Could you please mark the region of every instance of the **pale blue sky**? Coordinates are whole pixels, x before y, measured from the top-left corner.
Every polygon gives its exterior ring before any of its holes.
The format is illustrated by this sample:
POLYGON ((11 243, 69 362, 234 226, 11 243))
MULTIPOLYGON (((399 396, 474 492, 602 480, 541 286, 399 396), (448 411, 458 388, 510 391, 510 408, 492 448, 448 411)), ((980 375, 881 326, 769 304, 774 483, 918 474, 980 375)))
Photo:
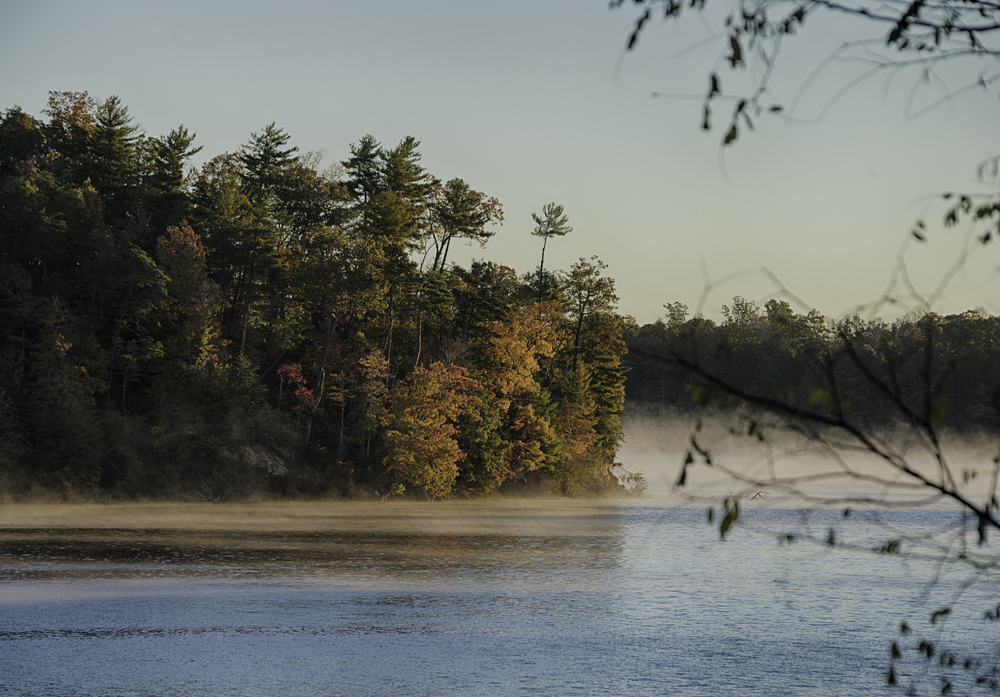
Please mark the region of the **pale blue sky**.
MULTIPOLYGON (((471 2, 103 2, 0 1, 0 109, 16 105, 39 116, 49 90, 85 91, 100 99, 116 93, 149 135, 162 135, 181 124, 196 132, 205 157, 237 149, 255 131, 274 120, 303 151, 324 150, 327 165, 349 157, 349 144, 369 132, 387 146, 410 134, 422 141, 423 165, 443 181, 457 176, 504 203, 506 221, 485 251, 462 248, 455 261, 485 256, 524 272, 536 266, 540 251, 530 214, 552 200, 564 206, 575 232, 548 245, 546 267, 566 268, 579 257, 601 256, 617 281, 622 309, 644 324, 661 316, 663 303, 681 301, 694 308, 703 289, 702 260, 713 278, 765 265, 805 302, 834 317, 881 294, 903 239, 937 192, 961 189, 987 191, 973 181, 976 164, 999 151, 1000 109, 996 88, 971 93, 912 122, 907 119, 908 97, 919 75, 902 73, 891 84, 878 77, 838 101, 820 124, 799 127, 762 117, 755 132, 724 152, 728 183, 720 165, 720 131, 700 131, 700 101, 651 99, 651 92, 702 93, 721 49, 711 45, 677 57, 677 53, 707 36, 705 25, 693 19, 680 27, 656 22, 614 75, 631 24, 631 9, 609 12, 606 0, 471 2)), ((845 36, 856 36, 842 19, 824 24, 814 17, 797 42, 786 43, 774 82, 776 100, 788 104, 808 74, 845 36)), ((1000 263, 1000 246, 975 254, 938 305, 946 313, 982 306, 1000 313, 1000 288, 992 273, 1000 263)), ((943 230, 940 205, 929 213, 931 241, 911 246, 908 259, 918 288, 927 292, 959 253, 965 229, 943 230)), ((774 287, 759 274, 733 281, 711 295, 704 311, 711 317, 736 294, 764 302, 774 287)), ((835 66, 807 93, 798 114, 808 118, 853 75, 851 66, 835 66)), ((952 88, 997 66, 974 63, 944 71, 952 88)), ((917 107, 941 95, 934 83, 917 93, 917 107)), ((740 83, 723 72, 724 89, 740 83)))

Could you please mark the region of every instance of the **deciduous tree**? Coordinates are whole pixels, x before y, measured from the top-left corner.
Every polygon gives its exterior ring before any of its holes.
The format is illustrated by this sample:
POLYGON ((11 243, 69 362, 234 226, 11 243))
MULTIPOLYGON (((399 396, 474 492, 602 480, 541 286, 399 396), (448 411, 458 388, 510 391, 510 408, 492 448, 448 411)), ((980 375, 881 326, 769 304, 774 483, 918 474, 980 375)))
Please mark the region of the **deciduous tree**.
POLYGON ((433 497, 443 497, 450 494, 459 475, 458 464, 465 456, 456 439, 457 430, 456 423, 461 417, 468 415, 475 416, 480 386, 462 367, 435 363, 426 368, 419 365, 392 395, 390 416, 385 437, 385 465, 396 491, 401 491, 407 486, 417 487, 433 497))

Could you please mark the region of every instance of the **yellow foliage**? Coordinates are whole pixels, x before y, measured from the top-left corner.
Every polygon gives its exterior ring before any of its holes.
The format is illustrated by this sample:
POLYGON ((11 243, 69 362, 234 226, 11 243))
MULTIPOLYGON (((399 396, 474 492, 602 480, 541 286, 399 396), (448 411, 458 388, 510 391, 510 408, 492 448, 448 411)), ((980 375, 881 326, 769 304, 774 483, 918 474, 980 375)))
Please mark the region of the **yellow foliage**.
POLYGON ((562 326, 562 315, 556 300, 531 306, 521 307, 511 312, 506 321, 494 325, 493 334, 487 342, 486 354, 499 363, 500 367, 486 371, 476 377, 503 402, 509 405, 510 397, 537 394, 540 389, 535 377, 539 369, 539 359, 551 358, 565 341, 565 331, 562 326))
POLYGON ((434 497, 444 497, 451 493, 459 473, 457 463, 465 457, 454 437, 457 432, 454 421, 463 415, 475 415, 480 398, 475 394, 481 389, 480 383, 468 376, 464 368, 437 362, 427 368, 417 367, 404 383, 397 388, 391 398, 391 411, 385 436, 385 466, 396 490, 405 485, 417 486, 434 497))

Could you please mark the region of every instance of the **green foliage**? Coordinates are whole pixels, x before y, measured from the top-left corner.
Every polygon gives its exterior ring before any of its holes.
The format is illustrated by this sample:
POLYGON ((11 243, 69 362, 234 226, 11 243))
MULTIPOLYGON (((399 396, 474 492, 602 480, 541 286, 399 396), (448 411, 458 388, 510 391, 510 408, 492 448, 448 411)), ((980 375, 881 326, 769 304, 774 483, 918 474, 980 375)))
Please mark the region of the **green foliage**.
POLYGON ((432 220, 429 229, 435 251, 435 255, 431 266, 432 270, 444 271, 448 252, 453 239, 465 239, 478 242, 483 248, 494 233, 485 227, 494 222, 502 224, 503 216, 502 205, 494 198, 488 198, 482 193, 472 190, 463 180, 456 178, 451 180, 443 187, 437 187, 437 193, 431 208, 432 220))
POLYGON ((537 281, 539 302, 544 301, 546 294, 546 283, 544 271, 544 260, 547 243, 551 237, 561 237, 573 231, 569 224, 569 217, 563 213, 563 207, 552 202, 544 205, 542 216, 532 213, 532 218, 537 225, 531 234, 543 238, 543 246, 537 281))
POLYGON ((31 428, 34 457, 30 466, 44 475, 50 484, 64 483, 70 487, 94 488, 99 477, 98 463, 103 449, 102 433, 96 410, 95 395, 102 387, 102 382, 92 376, 80 361, 80 353, 66 337, 68 315, 66 307, 56 299, 45 307, 38 338, 30 350, 31 364, 23 389, 26 418, 31 428))
POLYGON ((654 357, 677 357, 687 362, 697 358, 701 370, 744 394, 777 399, 827 415, 841 414, 867 431, 911 422, 914 415, 937 427, 967 432, 989 427, 995 417, 994 387, 1000 383, 1000 320, 977 310, 943 317, 932 314, 906 316, 892 323, 851 317, 834 324, 815 311, 797 315, 786 302, 769 300, 762 315, 753 303, 734 297, 733 305, 724 307, 725 322, 720 325, 696 316, 680 323, 676 314, 665 322, 627 330, 629 379, 628 398, 640 403, 683 410, 703 405, 715 387, 671 360, 664 362, 654 357), (910 415, 901 404, 919 405, 918 411, 910 415))

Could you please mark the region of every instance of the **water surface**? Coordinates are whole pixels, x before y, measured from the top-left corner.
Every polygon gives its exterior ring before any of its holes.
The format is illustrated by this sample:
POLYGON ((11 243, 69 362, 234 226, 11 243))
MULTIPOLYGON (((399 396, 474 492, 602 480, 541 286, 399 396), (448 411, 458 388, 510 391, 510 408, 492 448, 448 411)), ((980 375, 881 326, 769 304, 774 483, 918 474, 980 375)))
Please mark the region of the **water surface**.
MULTIPOLYGON (((0 695, 631 695, 672 694, 867 695, 883 693, 890 646, 902 617, 919 617, 955 585, 951 576, 929 584, 935 569, 919 560, 777 543, 778 533, 790 529, 822 532, 831 524, 863 546, 894 529, 935 529, 955 519, 949 511, 854 516, 845 522, 834 512, 809 512, 762 503, 745 511, 745 524, 723 543, 703 510, 669 500, 576 502, 547 499, 509 502, 449 502, 429 504, 296 504, 3 507, 0 515, 0 695)), ((998 644, 972 615, 950 618, 948 639, 970 650, 998 644)), ((995 598, 995 588, 981 583, 967 589, 971 607, 995 598)))

